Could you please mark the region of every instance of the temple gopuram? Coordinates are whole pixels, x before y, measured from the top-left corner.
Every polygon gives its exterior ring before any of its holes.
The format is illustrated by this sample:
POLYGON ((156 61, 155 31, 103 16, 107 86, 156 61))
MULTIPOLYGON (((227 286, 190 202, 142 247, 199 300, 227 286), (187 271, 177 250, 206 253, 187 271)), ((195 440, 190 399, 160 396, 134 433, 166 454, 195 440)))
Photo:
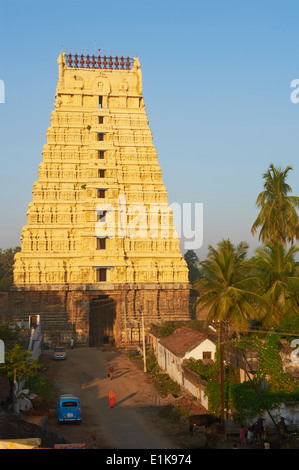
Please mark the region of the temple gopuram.
POLYGON ((38 173, 38 180, 34 184, 27 214, 27 224, 23 227, 21 239, 21 252, 16 254, 14 268, 14 283, 12 291, 14 321, 26 321, 34 316, 42 326, 45 341, 66 342, 73 336, 80 345, 95 346, 106 344, 122 345, 139 341, 142 321, 146 327, 166 321, 184 321, 189 319, 189 295, 188 268, 180 250, 180 242, 173 225, 173 220, 145 109, 142 93, 142 74, 138 58, 79 55, 61 53, 58 59, 59 74, 55 103, 38 173))

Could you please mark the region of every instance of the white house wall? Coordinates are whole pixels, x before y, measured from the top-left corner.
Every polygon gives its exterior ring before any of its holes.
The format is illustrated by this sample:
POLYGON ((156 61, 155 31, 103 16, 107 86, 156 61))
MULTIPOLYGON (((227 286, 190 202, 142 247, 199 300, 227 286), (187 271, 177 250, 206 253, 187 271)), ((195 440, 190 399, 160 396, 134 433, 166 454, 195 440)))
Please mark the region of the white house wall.
POLYGON ((160 367, 167 372, 171 379, 177 382, 178 384, 183 385, 182 369, 181 365, 185 359, 193 358, 196 360, 203 359, 203 352, 211 352, 211 357, 213 361, 215 357, 216 346, 211 340, 206 339, 196 347, 189 352, 183 357, 178 357, 168 350, 158 342, 157 345, 157 361, 160 367))
POLYGON ((216 346, 213 342, 208 339, 206 339, 195 348, 190 351, 186 353, 183 359, 188 359, 193 358, 196 360, 202 360, 203 358, 203 352, 211 352, 211 359, 214 360, 216 351, 216 346))
POLYGON ((178 358, 158 343, 157 352, 157 361, 160 367, 167 372, 171 379, 182 385, 181 362, 180 358, 178 358))

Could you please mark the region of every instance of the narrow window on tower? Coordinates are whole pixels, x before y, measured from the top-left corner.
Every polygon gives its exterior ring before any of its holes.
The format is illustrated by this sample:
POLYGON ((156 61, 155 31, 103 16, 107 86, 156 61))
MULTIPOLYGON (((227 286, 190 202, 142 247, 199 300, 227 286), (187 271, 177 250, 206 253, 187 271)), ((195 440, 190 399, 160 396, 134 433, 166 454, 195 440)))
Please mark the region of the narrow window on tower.
POLYGON ((97 192, 97 197, 100 198, 105 198, 105 193, 106 191, 102 189, 98 189, 97 192))
POLYGON ((97 270, 97 282, 106 282, 107 278, 107 269, 105 268, 100 268, 98 269, 97 270))
POLYGON ((104 120, 104 117, 103 116, 99 116, 98 119, 98 124, 103 124, 104 120))
POLYGON ((106 248, 106 238, 97 238, 97 250, 105 250, 106 248))
POLYGON ((105 155, 105 152, 101 150, 99 151, 98 152, 98 158, 100 159, 104 159, 105 155))
POLYGON ((102 108, 102 96, 99 96, 99 108, 102 108))
POLYGON ((98 213, 98 221, 101 222, 105 222, 106 220, 107 211, 102 211, 98 213))
POLYGON ((99 169, 98 172, 98 177, 101 178, 105 178, 105 170, 103 169, 99 169))
POLYGON ((97 140, 100 141, 104 141, 104 135, 106 134, 102 133, 98 133, 98 137, 97 140))

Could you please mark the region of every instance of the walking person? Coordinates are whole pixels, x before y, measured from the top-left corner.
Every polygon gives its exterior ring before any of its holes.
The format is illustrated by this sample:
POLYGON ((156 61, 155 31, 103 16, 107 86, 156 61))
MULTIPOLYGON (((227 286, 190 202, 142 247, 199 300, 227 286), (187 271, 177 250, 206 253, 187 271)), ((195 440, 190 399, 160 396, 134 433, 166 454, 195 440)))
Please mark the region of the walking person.
POLYGON ((287 428, 284 417, 281 417, 280 421, 278 422, 277 426, 279 433, 279 437, 283 439, 286 437, 287 432, 287 428))
POLYGON ((110 408, 113 408, 115 404, 116 396, 114 389, 113 391, 112 389, 109 393, 109 402, 110 408))
POLYGON ((109 368, 109 372, 108 375, 110 378, 110 380, 112 380, 114 369, 111 365, 109 368))
POLYGON ((73 336, 70 341, 70 346, 72 350, 74 346, 74 341, 73 336))
POLYGON ((253 443, 253 433, 251 427, 248 429, 247 436, 247 442, 250 447, 253 443))

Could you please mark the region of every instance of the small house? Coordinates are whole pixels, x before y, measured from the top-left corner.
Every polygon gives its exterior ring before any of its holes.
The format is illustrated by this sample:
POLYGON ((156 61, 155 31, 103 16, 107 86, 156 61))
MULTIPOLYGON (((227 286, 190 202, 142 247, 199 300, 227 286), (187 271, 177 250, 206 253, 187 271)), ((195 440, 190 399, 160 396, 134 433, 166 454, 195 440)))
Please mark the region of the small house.
POLYGON ((200 359, 207 363, 215 360, 216 344, 207 337, 207 335, 199 331, 191 329, 187 327, 180 327, 167 337, 159 339, 157 342, 157 348, 156 352, 157 356, 157 361, 160 367, 167 372, 170 377, 179 384, 184 386, 184 375, 183 362, 191 358, 198 360, 200 359))

